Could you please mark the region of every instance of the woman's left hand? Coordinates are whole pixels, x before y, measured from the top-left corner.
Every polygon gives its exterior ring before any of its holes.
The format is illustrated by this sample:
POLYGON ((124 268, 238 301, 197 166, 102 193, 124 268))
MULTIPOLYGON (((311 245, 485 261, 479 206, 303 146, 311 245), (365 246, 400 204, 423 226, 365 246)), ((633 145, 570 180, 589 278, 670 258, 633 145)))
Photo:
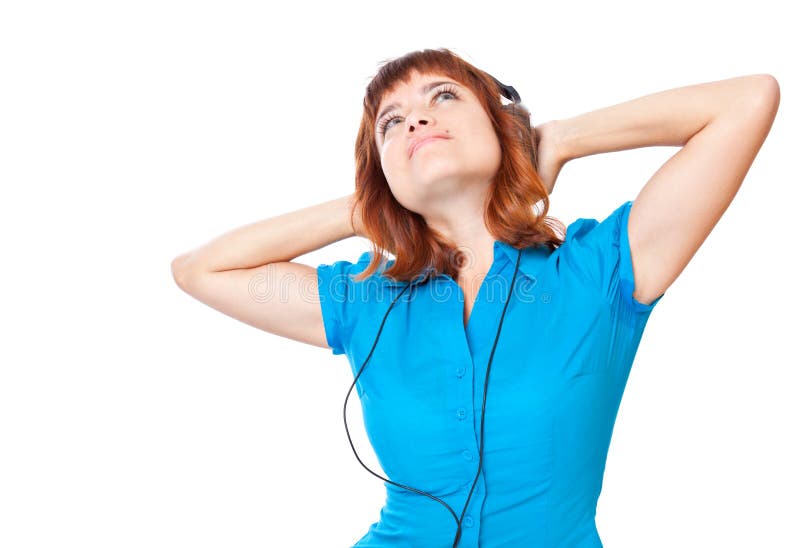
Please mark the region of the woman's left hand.
POLYGON ((557 177, 560 171, 568 160, 559 147, 559 140, 556 125, 558 120, 551 120, 533 128, 537 145, 536 156, 538 165, 537 172, 545 187, 548 195, 552 193, 557 177))

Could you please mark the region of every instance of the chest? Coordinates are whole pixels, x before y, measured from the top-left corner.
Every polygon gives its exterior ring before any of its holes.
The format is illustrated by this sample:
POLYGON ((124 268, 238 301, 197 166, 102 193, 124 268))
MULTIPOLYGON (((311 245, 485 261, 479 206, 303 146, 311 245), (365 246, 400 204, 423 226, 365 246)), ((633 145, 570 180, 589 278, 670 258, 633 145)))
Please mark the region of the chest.
POLYGON ((464 298, 463 313, 463 324, 466 330, 478 293, 478 289, 470 287, 470 284, 461 285, 464 298))
MULTIPOLYGON (((490 280, 489 273, 489 268, 469 271, 465 270, 459 273, 456 282, 460 289, 460 295, 463 299, 463 307, 462 320, 464 329, 467 330, 476 303, 481 295, 481 292, 490 280)), ((496 278, 491 279, 496 280, 496 278)))

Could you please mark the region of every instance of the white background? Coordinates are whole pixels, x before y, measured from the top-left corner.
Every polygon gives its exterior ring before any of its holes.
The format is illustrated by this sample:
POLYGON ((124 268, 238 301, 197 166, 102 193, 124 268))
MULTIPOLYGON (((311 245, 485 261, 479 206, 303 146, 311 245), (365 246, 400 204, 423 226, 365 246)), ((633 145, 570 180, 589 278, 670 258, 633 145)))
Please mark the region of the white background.
MULTIPOLYGON (((0 544, 4 547, 350 547, 379 517, 386 487, 357 463, 345 435, 341 410, 352 379, 346 356, 256 330, 193 299, 175 286, 169 266, 173 258, 232 228, 349 194, 354 190, 354 144, 365 86, 382 62, 416 49, 447 47, 518 90, 536 125, 674 87, 756 73, 772 73, 781 85, 781 105, 773 128, 729 210, 651 315, 619 410, 597 512, 597 526, 606 548, 799 546, 798 405, 797 122, 796 22, 779 2, 735 3, 709 2, 497 3, 417 2, 269 5, 264 2, 5 2, 0 9, 0 158, 2 253, 2 333, 0 381, 0 544)), ((557 181, 549 214, 568 224, 579 217, 604 218, 638 191, 677 148, 655 147, 586 157, 567 164, 557 181)), ((295 259, 307 265, 357 259, 370 243, 354 237, 295 259)), ((348 424, 362 460, 382 473, 366 438, 355 390, 348 404, 348 424)))

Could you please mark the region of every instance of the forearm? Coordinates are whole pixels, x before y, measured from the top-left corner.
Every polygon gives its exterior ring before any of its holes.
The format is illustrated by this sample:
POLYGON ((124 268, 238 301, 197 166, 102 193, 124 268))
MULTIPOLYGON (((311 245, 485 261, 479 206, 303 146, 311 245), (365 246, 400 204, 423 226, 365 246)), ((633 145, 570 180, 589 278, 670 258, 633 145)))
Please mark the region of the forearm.
POLYGON ((595 154, 651 146, 682 146, 712 120, 725 113, 750 108, 757 93, 764 88, 762 75, 757 74, 669 89, 558 121, 559 149, 565 162, 574 159, 595 154))
POLYGON ((225 233, 205 244, 176 258, 173 262, 173 270, 212 272, 255 267, 276 262, 285 262, 355 234, 350 221, 351 202, 352 194, 298 210, 245 225, 225 233))

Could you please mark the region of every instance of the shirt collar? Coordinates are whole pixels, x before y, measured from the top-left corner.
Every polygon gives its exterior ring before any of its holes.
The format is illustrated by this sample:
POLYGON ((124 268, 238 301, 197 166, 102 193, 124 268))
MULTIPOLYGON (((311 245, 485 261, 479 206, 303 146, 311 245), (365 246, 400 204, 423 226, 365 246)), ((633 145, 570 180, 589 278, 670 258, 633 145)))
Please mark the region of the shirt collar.
MULTIPOLYGON (((520 260, 519 273, 525 276, 535 282, 538 273, 542 263, 550 255, 550 250, 545 246, 536 247, 532 246, 523 249, 520 260)), ((511 262, 513 268, 516 264, 519 250, 507 243, 495 239, 494 244, 494 258, 496 262, 498 258, 498 253, 503 253, 507 259, 511 262)), ((381 276, 385 283, 393 287, 404 286, 410 282, 407 281, 394 281, 387 277, 381 276)), ((365 252, 360 260, 368 262, 372 252, 365 252)), ((416 282, 421 281, 425 275, 424 273, 417 276, 412 282, 416 282)), ((387 261, 386 269, 394 262, 394 259, 387 261)))

